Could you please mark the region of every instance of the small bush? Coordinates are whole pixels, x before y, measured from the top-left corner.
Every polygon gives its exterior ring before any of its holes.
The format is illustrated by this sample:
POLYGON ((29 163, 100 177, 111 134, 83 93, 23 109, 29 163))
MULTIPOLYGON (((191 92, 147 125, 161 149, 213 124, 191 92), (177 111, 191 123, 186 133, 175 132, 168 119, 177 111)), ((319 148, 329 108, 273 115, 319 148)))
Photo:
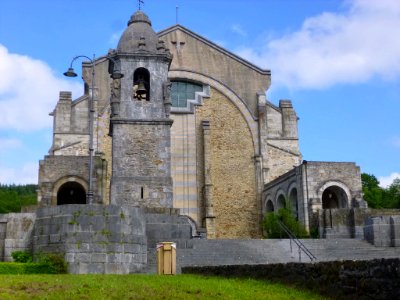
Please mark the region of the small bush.
POLYGON ((29 252, 25 251, 15 251, 10 254, 15 262, 24 263, 32 262, 32 256, 29 252))
POLYGON ((48 271, 45 273, 55 274, 63 274, 67 273, 68 269, 68 266, 64 259, 63 254, 50 253, 48 254, 42 254, 38 255, 38 265, 42 266, 37 268, 41 269, 42 267, 43 269, 48 271))
POLYGON ((288 238, 288 236, 281 228, 278 223, 279 220, 289 228, 289 229, 296 237, 301 238, 309 237, 309 236, 303 225, 298 221, 294 217, 290 210, 283 208, 276 213, 272 212, 273 213, 268 213, 264 216, 263 223, 263 227, 268 238, 288 238))
POLYGON ((27 262, 23 263, 19 262, 8 262, 0 263, 0 274, 63 274, 67 273, 67 264, 64 260, 62 255, 58 254, 42 254, 37 258, 38 262, 27 262))

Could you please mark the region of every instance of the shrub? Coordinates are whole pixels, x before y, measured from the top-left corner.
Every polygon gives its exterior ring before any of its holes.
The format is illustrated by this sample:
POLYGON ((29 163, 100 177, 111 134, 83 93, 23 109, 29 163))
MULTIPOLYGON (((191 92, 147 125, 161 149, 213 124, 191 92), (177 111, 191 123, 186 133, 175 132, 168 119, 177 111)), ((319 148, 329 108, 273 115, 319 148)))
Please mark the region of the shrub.
POLYGON ((32 256, 29 252, 25 251, 15 251, 10 254, 15 262, 24 263, 32 262, 32 256))
POLYGON ((48 254, 39 254, 37 258, 38 264, 41 267, 37 266, 38 270, 42 269, 47 271, 44 273, 57 274, 64 274, 68 272, 68 266, 64 259, 63 254, 50 253, 48 254))
POLYGON ((0 274, 63 274, 67 273, 67 264, 64 260, 62 255, 58 254, 42 254, 37 257, 37 262, 27 262, 23 263, 19 262, 6 262, 0 263, 0 274))
POLYGON ((288 238, 288 236, 280 227, 278 222, 279 220, 289 228, 289 229, 296 237, 301 238, 307 237, 309 236, 303 225, 298 221, 296 220, 291 211, 285 208, 281 208, 277 213, 272 212, 265 215, 263 221, 263 227, 268 238, 288 238))

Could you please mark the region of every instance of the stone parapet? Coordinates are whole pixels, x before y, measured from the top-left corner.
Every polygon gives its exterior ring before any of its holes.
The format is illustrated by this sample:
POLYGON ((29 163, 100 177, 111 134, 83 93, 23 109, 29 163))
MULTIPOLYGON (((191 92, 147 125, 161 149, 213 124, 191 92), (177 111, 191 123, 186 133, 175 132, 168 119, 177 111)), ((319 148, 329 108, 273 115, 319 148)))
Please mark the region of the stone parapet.
POLYGON ((88 273, 101 274, 108 273, 119 274, 138 273, 147 265, 147 239, 145 233, 145 219, 143 210, 137 207, 128 206, 78 205, 65 205, 54 207, 47 207, 38 209, 33 242, 33 253, 63 253, 69 265, 69 272, 75 274, 84 274, 88 273))

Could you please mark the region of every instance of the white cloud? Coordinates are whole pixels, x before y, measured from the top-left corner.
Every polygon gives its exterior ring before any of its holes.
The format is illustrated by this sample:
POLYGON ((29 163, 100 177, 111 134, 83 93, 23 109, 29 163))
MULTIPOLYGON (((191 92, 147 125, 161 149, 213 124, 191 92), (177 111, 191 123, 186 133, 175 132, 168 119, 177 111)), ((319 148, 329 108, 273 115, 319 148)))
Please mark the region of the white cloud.
POLYGON ((394 179, 399 178, 400 178, 400 173, 395 172, 393 173, 392 173, 388 176, 379 177, 378 179, 380 183, 379 185, 384 188, 386 188, 392 184, 394 179))
POLYGON ((0 138, 0 152, 4 152, 9 150, 11 149, 15 149, 21 147, 23 143, 22 142, 21 140, 16 139, 12 138, 8 139, 4 138, 0 138))
POLYGON ((235 24, 231 26, 231 31, 237 34, 242 37, 246 37, 247 36, 247 32, 239 25, 237 24, 235 24))
POLYGON ((292 88, 322 89, 340 83, 362 83, 376 76, 388 80, 398 78, 400 74, 400 41, 399 37, 400 19, 400 1, 390 0, 356 0, 346 2, 347 10, 342 13, 325 13, 306 19, 299 30, 288 34, 281 38, 267 41, 262 49, 245 48, 239 49, 238 54, 259 65, 271 69, 274 83, 292 88))
POLYGON ((51 126, 52 119, 47 114, 53 110, 57 102, 60 90, 72 91, 75 95, 82 91, 81 85, 62 79, 56 77, 48 65, 42 61, 33 59, 27 56, 17 54, 9 53, 6 47, 0 44, 0 110, 2 114, 0 125, 0 129, 14 129, 27 131, 31 131, 51 126))
POLYGON ((0 183, 5 184, 37 184, 38 180, 38 162, 34 163, 28 163, 24 165, 21 169, 13 168, 7 168, 0 165, 0 183))

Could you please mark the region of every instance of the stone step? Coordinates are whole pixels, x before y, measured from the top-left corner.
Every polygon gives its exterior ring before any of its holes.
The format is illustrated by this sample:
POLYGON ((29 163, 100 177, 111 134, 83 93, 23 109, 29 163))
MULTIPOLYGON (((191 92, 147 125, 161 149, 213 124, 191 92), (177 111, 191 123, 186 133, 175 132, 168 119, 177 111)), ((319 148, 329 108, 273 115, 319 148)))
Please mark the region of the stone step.
MULTIPOLYGON (((298 247, 292 241, 292 252, 290 248, 291 241, 287 239, 242 240, 220 240, 190 239, 192 240, 180 241, 177 246, 177 272, 179 273, 183 266, 230 265, 247 264, 265 264, 295 262, 299 262, 298 247)), ((317 257, 317 261, 348 260, 365 260, 377 258, 391 258, 400 256, 400 248, 389 248, 377 247, 362 240, 352 239, 338 239, 334 240, 324 239, 302 239, 301 242, 317 257)), ((151 273, 156 272, 156 260, 155 249, 149 249, 148 256, 148 266, 147 271, 151 273)), ((301 256, 301 262, 310 262, 310 259, 302 251, 301 256)))

